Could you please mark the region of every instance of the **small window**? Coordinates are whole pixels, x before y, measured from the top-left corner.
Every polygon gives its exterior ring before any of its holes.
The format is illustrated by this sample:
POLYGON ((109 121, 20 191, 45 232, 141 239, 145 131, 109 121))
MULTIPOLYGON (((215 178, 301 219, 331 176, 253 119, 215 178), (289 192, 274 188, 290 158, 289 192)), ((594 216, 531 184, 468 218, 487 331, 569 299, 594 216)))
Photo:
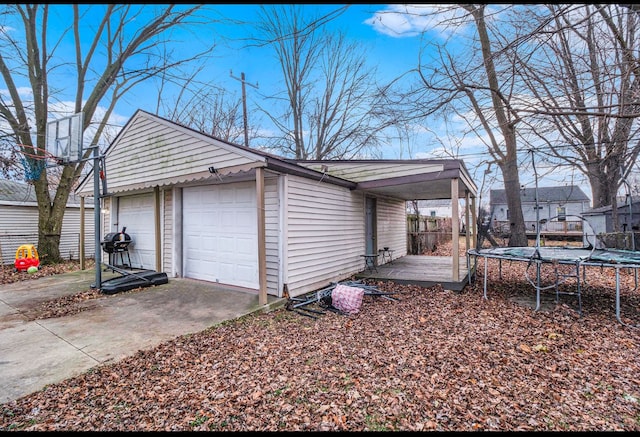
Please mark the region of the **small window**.
POLYGON ((510 214, 508 208, 506 211, 506 219, 509 220, 510 218, 510 214))
POLYGON ((557 211, 558 221, 566 221, 566 208, 564 207, 558 207, 556 211, 557 211))

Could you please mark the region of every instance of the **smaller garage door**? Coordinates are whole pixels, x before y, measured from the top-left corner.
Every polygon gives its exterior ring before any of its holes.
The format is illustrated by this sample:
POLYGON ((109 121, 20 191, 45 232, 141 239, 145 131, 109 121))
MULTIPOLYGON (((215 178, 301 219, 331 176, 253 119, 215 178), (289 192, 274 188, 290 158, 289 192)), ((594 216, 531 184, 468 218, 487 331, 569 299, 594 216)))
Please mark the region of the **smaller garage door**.
POLYGON ((215 186, 188 187, 183 190, 183 266, 186 277, 256 289, 259 288, 256 198, 254 181, 215 186))
MULTIPOLYGON (((155 232, 154 209, 154 199, 153 192, 139 195, 119 197, 118 202, 118 213, 117 224, 118 228, 110 232, 120 232, 126 226, 126 232, 132 238, 133 242, 129 247, 129 253, 131 260, 132 267, 143 269, 155 270, 155 232)), ((125 255, 125 262, 128 261, 125 255)))

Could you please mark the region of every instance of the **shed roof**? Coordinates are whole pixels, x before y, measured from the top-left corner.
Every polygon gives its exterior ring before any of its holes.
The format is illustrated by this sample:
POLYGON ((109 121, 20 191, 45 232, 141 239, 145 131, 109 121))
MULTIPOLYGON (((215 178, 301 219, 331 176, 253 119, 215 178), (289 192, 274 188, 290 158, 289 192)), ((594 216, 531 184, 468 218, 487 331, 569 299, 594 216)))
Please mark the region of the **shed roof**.
MULTIPOLYGON (((0 205, 23 206, 37 206, 37 200, 35 191, 32 184, 10 180, 0 179, 0 205)), ((67 206, 80 206, 80 197, 71 192, 70 194, 67 206)), ((85 205, 88 207, 93 207, 93 199, 88 199, 85 205)))
MULTIPOLYGON (((567 186, 537 187, 538 203, 553 202, 581 202, 590 201, 589 197, 585 194, 579 186, 575 185, 567 186)), ((492 189, 490 192, 490 205, 506 204, 506 190, 502 189, 492 189)), ((536 188, 525 188, 521 190, 521 201, 524 203, 536 203, 536 188)))
MULTIPOLYGON (((583 215, 596 215, 611 212, 613 208, 612 209, 612 205, 608 205, 596 208, 592 208, 589 210, 583 213, 583 215)), ((617 208, 619 210, 623 210, 628 209, 628 200, 624 198, 618 199, 617 208)), ((634 208, 632 208, 632 211, 636 209, 636 205, 640 204, 640 196, 632 196, 631 201, 632 205, 634 205, 634 208)))

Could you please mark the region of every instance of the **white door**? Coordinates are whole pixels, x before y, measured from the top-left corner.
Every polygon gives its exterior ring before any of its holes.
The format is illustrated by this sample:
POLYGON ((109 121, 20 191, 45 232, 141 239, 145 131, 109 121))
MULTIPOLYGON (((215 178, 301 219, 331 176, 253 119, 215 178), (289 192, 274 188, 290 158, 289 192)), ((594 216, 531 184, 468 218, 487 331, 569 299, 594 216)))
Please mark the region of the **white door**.
MULTIPOLYGON (((154 209, 154 198, 153 193, 147 193, 138 195, 119 197, 118 202, 118 206, 117 229, 112 230, 112 232, 120 232, 126 226, 126 233, 131 237, 132 242, 128 248, 132 267, 137 268, 155 270, 155 232, 154 209)), ((125 264, 128 260, 125 254, 125 264)))
POLYGON ((256 289, 259 288, 258 267, 258 245, 255 182, 244 182, 225 185, 190 187, 183 189, 183 269, 185 277, 256 289))

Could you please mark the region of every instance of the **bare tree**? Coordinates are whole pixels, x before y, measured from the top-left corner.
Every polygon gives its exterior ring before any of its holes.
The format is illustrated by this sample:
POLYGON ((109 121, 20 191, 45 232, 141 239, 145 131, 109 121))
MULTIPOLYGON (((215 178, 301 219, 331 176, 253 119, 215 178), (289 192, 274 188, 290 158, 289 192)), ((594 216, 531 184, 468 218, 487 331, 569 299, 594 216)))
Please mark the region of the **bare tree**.
POLYGON ((322 26, 330 17, 309 18, 301 16, 302 5, 279 5, 262 8, 259 30, 263 36, 260 44, 271 44, 281 67, 287 95, 272 97, 273 102, 284 101, 286 106, 282 113, 276 114, 273 110, 264 111, 280 133, 271 146, 286 156, 293 156, 298 159, 351 158, 365 152, 374 151, 378 145, 380 133, 386 126, 377 119, 378 101, 373 71, 367 70, 364 53, 361 48, 348 42, 340 32, 328 34, 322 26))
POLYGON ((61 227, 69 194, 76 185, 93 150, 99 146, 117 102, 136 85, 162 72, 169 72, 183 64, 207 54, 210 50, 173 60, 161 50, 167 40, 173 38, 171 31, 182 26, 197 24, 196 13, 202 6, 161 5, 157 7, 123 4, 113 5, 38 5, 17 4, 4 6, 0 28, 0 72, 7 94, 0 94, 0 119, 8 126, 8 130, 24 156, 41 160, 45 154, 45 131, 49 117, 83 113, 86 150, 82 159, 62 166, 58 183, 51 187, 47 167, 34 182, 39 212, 38 250, 44 264, 60 261, 59 245, 61 227), (73 96, 73 102, 67 113, 54 113, 53 99, 60 98, 63 91, 73 96), (24 86, 30 90, 26 98, 22 92, 24 86), (56 24, 55 31, 51 24, 53 19, 56 24))
POLYGON ((513 105, 517 87, 514 65, 500 49, 506 44, 500 32, 490 28, 485 16, 486 4, 468 4, 458 6, 450 6, 448 11, 440 9, 436 13, 463 11, 462 16, 447 19, 446 25, 452 28, 469 23, 473 25, 474 33, 471 46, 465 49, 456 48, 457 54, 450 52, 445 44, 425 44, 423 51, 433 57, 428 63, 421 58, 416 69, 419 81, 407 91, 402 92, 392 106, 405 106, 405 118, 417 120, 437 115, 447 118, 455 118, 466 122, 479 141, 483 141, 490 158, 486 161, 497 165, 501 171, 509 209, 510 231, 509 246, 524 246, 528 244, 521 205, 520 190, 518 138, 516 128, 522 119, 513 105))
MULTIPOLYGON (((189 93, 188 97, 165 105, 164 111, 171 120, 226 141, 238 144, 244 144, 242 104, 241 100, 228 95, 225 90, 209 85, 198 89, 194 92, 189 93)), ((255 137, 254 133, 249 137, 255 137)))
POLYGON ((588 5, 575 5, 571 8, 548 5, 548 16, 554 17, 534 39, 537 49, 532 56, 521 60, 519 72, 533 97, 529 123, 538 141, 545 145, 540 150, 546 154, 549 160, 571 166, 583 173, 590 183, 594 207, 610 205, 617 211, 617 194, 622 184, 630 175, 640 152, 640 143, 638 119, 640 111, 640 64, 637 54, 640 47, 640 16, 630 9, 616 5, 588 5))

